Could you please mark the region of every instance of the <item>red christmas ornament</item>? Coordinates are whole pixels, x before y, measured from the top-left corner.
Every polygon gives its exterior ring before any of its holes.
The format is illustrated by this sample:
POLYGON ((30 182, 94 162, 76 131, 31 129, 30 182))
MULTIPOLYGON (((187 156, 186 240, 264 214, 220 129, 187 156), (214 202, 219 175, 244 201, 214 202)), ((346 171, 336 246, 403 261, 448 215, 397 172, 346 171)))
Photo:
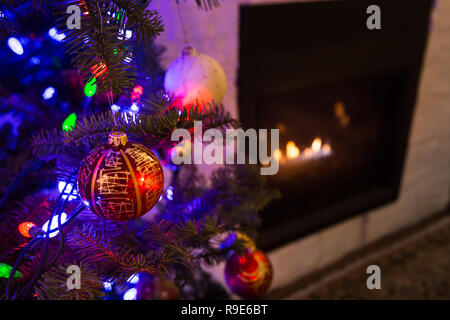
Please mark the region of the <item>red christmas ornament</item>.
POLYGON ((227 259, 225 267, 225 280, 232 291, 236 294, 244 298, 255 298, 265 293, 268 289, 271 283, 273 275, 273 271, 271 263, 266 254, 259 250, 254 250, 248 249, 246 253, 242 254, 234 253, 227 259))
POLYGON ((147 213, 158 201, 163 191, 164 181, 163 171, 160 162, 152 152, 140 144, 129 142, 125 133, 119 132, 112 132, 109 136, 109 143, 97 148, 86 158, 82 161, 78 175, 78 191, 81 198, 97 216, 116 221, 124 221, 137 218, 147 213))
POLYGON ((36 227, 36 225, 34 223, 30 222, 22 222, 18 227, 19 232, 25 237, 30 238, 31 236, 29 232, 32 227, 36 227))

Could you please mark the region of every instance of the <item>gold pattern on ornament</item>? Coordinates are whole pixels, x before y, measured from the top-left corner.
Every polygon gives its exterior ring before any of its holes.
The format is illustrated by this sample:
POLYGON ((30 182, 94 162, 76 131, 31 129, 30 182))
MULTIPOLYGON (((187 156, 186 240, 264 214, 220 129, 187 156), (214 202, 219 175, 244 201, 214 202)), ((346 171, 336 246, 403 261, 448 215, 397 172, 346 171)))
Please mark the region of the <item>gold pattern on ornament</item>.
POLYGON ((81 184, 82 186, 86 186, 89 182, 91 176, 93 172, 93 168, 95 167, 97 161, 101 156, 103 149, 98 149, 95 151, 88 157, 83 161, 83 165, 80 168, 80 175, 81 184))
POLYGON ((145 193, 145 197, 146 203, 148 207, 152 206, 159 200, 159 196, 163 187, 162 182, 161 168, 157 160, 146 150, 135 145, 131 148, 127 148, 124 153, 128 154, 135 162, 136 166, 136 170, 142 177, 140 178, 144 180, 140 183, 142 183, 147 191, 145 193), (160 187, 158 189, 154 189, 155 185, 160 187))
POLYGON ((151 157, 148 153, 136 147, 132 147, 134 148, 127 148, 125 151, 126 155, 127 154, 135 161, 136 165, 136 169, 140 175, 154 174, 156 172, 155 171, 159 169, 159 165, 155 165, 157 161, 151 157))
POLYGON ((146 200, 147 206, 151 206, 157 202, 159 198, 159 197, 156 196, 160 193, 158 192, 152 192, 148 191, 150 192, 146 192, 146 200))
POLYGON ((100 171, 96 183, 98 183, 98 193, 100 196, 97 202, 107 216, 115 216, 115 212, 119 211, 121 215, 126 213, 129 217, 134 215, 134 203, 130 198, 128 192, 128 183, 130 179, 130 172, 127 170, 123 170, 124 166, 123 160, 119 152, 110 151, 104 161, 104 167, 100 171))

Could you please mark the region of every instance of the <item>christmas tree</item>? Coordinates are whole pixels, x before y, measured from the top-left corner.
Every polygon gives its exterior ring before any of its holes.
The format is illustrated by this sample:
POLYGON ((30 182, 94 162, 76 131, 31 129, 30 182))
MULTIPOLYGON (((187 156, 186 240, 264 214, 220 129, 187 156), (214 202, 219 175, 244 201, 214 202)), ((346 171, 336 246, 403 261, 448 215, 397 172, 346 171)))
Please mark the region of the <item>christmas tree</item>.
MULTIPOLYGON (((202 121, 202 130, 238 128, 239 124, 219 103, 196 96, 187 104, 164 90, 164 71, 158 61, 165 50, 153 41, 164 29, 164 23, 148 1, 130 0, 85 0, 81 1, 8 1, 0 7, 1 40, 0 58, 6 63, 0 70, 0 137, 1 141, 0 220, 0 296, 4 299, 180 299, 226 298, 227 292, 204 271, 204 266, 227 262, 225 276, 232 291, 244 297, 262 296, 270 283, 271 268, 266 256, 254 246, 259 221, 257 213, 278 195, 276 191, 266 187, 258 168, 241 165, 227 165, 216 169, 207 177, 194 165, 172 163, 169 155, 179 151, 170 138, 175 129, 194 130, 194 121, 202 121), (73 22, 79 19, 81 28, 70 28, 68 9, 75 5, 81 12, 73 22), (78 268, 82 275, 80 282, 68 280, 72 268, 78 268), (248 270, 256 276, 249 280, 241 275, 248 270)), ((191 3, 206 11, 219 5, 216 0, 196 0, 191 3)))

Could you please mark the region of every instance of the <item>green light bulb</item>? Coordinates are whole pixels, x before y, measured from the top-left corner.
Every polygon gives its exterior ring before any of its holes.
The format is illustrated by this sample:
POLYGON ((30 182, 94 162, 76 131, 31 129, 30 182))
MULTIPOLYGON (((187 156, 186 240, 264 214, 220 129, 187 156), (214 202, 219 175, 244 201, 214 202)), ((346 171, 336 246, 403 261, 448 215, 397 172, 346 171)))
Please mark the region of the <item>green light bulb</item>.
MULTIPOLYGON (((9 265, 4 263, 0 263, 0 278, 9 278, 11 272, 13 268, 13 267, 9 265)), ((16 271, 14 275, 14 278, 18 278, 22 277, 22 274, 18 271, 16 271)))
POLYGON ((84 88, 84 92, 87 97, 89 97, 93 96, 96 92, 97 86, 95 82, 96 82, 96 78, 92 78, 91 80, 87 82, 84 88))
POLYGON ((68 131, 72 131, 75 126, 77 118, 76 114, 74 113, 72 113, 65 119, 62 125, 62 130, 68 132, 68 131))

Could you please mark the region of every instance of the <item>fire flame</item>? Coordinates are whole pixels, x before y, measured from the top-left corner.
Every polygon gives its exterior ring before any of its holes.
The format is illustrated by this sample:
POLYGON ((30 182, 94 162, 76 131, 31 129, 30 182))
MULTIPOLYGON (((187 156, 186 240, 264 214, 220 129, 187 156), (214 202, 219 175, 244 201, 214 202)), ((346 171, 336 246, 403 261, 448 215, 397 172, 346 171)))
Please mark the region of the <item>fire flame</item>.
POLYGON ((289 141, 286 146, 286 153, 288 158, 290 159, 298 157, 300 154, 300 150, 295 144, 293 141, 289 141))
POLYGON ((322 140, 319 138, 315 138, 311 146, 312 150, 316 153, 320 151, 322 144, 322 140))
POLYGON ((280 149, 275 149, 273 156, 277 161, 283 163, 287 160, 294 161, 292 160, 301 159, 301 160, 305 159, 321 157, 329 156, 332 152, 331 146, 328 144, 323 142, 321 138, 317 137, 313 141, 310 147, 306 147, 302 152, 297 146, 294 141, 288 141, 286 145, 286 153, 285 157, 280 149))
POLYGON ((282 153, 283 152, 279 149, 276 149, 274 152, 274 157, 277 161, 281 161, 283 156, 282 153))

